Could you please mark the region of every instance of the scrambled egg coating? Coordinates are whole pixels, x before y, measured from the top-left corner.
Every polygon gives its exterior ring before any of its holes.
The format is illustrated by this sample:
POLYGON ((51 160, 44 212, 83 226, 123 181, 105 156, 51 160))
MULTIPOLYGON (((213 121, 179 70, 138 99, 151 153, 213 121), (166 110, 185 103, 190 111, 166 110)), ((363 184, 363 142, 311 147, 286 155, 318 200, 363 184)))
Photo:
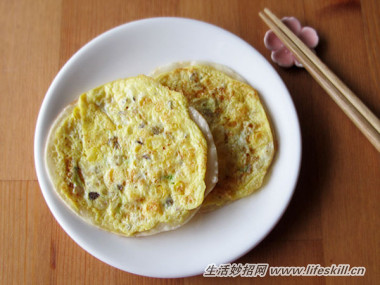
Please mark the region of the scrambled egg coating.
POLYGON ((262 184, 265 176, 274 156, 274 141, 271 127, 264 109, 260 101, 257 91, 247 84, 233 79, 222 72, 210 66, 202 65, 195 65, 175 69, 171 71, 157 75, 156 79, 162 84, 173 90, 183 93, 188 100, 190 105, 199 111, 205 118, 210 127, 216 146, 218 154, 219 180, 215 188, 206 198, 203 204, 204 209, 218 207, 229 202, 249 195, 259 188, 262 184))
POLYGON ((148 77, 142 75, 137 77, 115 81, 101 86, 81 95, 78 101, 67 108, 54 125, 50 134, 47 149, 47 162, 57 191, 76 213, 90 222, 104 229, 129 236, 139 233, 149 232, 159 227, 174 228, 186 222, 203 202, 205 189, 205 178, 207 154, 207 142, 196 124, 189 116, 187 101, 182 94, 170 90, 148 77))

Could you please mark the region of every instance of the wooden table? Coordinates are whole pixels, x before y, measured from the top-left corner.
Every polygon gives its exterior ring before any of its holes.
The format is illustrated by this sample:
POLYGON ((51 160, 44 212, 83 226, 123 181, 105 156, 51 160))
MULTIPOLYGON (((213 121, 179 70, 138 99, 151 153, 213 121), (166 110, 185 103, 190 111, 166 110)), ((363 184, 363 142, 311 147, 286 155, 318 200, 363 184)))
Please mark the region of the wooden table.
POLYGON ((0 5, 1 50, 0 55, 0 156, 0 284, 140 284, 228 284, 232 283, 247 284, 257 281, 267 284, 374 284, 380 280, 379 208, 380 172, 380 156, 371 145, 311 77, 303 69, 285 69, 275 66, 290 92, 298 112, 303 135, 303 153, 301 173, 294 197, 283 218, 267 238, 257 247, 236 262, 245 263, 267 263, 271 266, 294 266, 344 264, 366 267, 365 277, 297 277, 233 278, 205 278, 201 276, 171 280, 147 278, 120 271, 101 262, 80 248, 59 226, 48 209, 41 193, 34 169, 33 150, 34 129, 40 105, 49 85, 61 67, 80 47, 99 34, 118 25, 137 19, 159 16, 177 16, 193 18, 212 23, 233 32, 251 44, 270 61, 270 54, 263 45, 263 36, 267 29, 257 13, 267 6, 280 17, 291 15, 298 17, 303 24, 315 27, 320 35, 321 42, 317 49, 318 54, 376 114, 380 116, 380 2, 376 0, 348 1, 333 0, 319 1, 274 1, 204 1, 200 0, 134 1, 110 0, 106 1, 48 0, 1 0, 0 5))

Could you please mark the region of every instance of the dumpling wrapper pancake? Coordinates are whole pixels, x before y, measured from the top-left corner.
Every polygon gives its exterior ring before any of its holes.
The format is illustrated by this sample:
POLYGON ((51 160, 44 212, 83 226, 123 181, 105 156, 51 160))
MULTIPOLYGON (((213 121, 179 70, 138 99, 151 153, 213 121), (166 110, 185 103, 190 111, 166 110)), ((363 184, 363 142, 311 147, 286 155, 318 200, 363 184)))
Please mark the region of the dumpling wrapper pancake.
MULTIPOLYGON (((172 90, 180 92, 188 99, 189 105, 197 109, 206 119, 211 129, 218 152, 219 180, 213 191, 206 197, 202 207, 207 210, 216 208, 235 200, 248 196, 261 187, 275 152, 273 135, 269 121, 257 91, 244 82, 234 79, 216 68, 220 69, 221 65, 211 66, 184 63, 185 67, 174 63, 174 68, 167 67, 153 74, 158 81, 172 90)), ((228 71, 229 75, 235 73, 228 71)), ((229 70, 223 67, 224 71, 229 70)))
MULTIPOLYGON (((46 158, 50 176, 56 190, 72 210, 87 221, 103 229, 126 236, 151 234, 176 228, 184 224, 196 213, 203 201, 204 195, 211 190, 217 179, 217 164, 210 164, 207 169, 207 155, 216 156, 216 151, 208 153, 207 141, 194 120, 198 120, 200 126, 208 125, 195 110, 190 118, 187 102, 182 94, 171 91, 145 75, 132 78, 119 80, 101 86, 81 95, 78 101, 66 108, 60 115, 53 126, 49 135, 46 152, 46 158), (206 167, 209 177, 209 182, 206 178, 206 167)), ((206 127, 201 127, 208 139, 206 127)), ((212 151, 212 135, 210 143, 212 151)))

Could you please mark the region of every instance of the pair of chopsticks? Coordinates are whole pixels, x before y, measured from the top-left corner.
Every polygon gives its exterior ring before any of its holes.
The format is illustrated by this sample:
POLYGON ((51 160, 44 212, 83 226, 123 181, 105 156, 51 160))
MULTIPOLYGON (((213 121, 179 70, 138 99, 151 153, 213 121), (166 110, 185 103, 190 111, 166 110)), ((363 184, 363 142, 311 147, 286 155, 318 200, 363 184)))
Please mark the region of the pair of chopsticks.
POLYGON ((278 18, 267 8, 264 11, 259 13, 260 16, 269 27, 283 43, 303 65, 305 68, 320 85, 330 96, 375 147, 380 153, 380 121, 368 108, 332 71, 278 18))

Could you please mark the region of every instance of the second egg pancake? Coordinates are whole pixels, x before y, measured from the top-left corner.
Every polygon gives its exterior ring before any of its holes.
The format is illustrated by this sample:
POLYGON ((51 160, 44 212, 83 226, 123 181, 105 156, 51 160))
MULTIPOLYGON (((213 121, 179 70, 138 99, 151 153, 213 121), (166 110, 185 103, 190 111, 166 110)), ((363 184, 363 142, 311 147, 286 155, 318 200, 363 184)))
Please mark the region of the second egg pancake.
POLYGON ((261 102, 257 91, 244 82, 236 80, 213 67, 205 65, 190 65, 192 66, 181 67, 156 75, 156 79, 163 85, 168 87, 185 95, 190 105, 198 110, 206 119, 211 129, 218 152, 219 180, 215 188, 206 198, 203 204, 204 208, 209 209, 221 206, 231 201, 245 197, 251 194, 261 186, 271 163, 275 152, 273 135, 267 115, 261 102))

